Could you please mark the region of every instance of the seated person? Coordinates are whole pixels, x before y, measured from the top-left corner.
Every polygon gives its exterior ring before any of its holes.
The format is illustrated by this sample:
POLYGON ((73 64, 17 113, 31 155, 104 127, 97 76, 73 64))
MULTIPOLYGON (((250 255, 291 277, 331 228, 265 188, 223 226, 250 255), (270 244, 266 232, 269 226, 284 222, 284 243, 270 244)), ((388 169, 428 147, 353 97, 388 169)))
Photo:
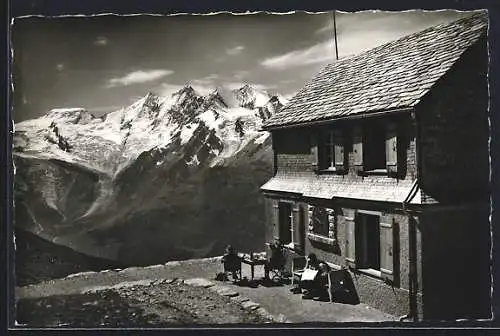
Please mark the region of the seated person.
POLYGON ((331 270, 330 266, 325 262, 320 262, 319 265, 319 272, 315 280, 315 286, 313 290, 313 296, 322 298, 328 296, 328 291, 324 289, 326 289, 328 285, 328 277, 331 270))
MULTIPOLYGON (((306 264, 304 268, 304 271, 309 269, 312 270, 319 271, 319 262, 316 255, 314 253, 310 253, 306 259, 306 264)), ((314 279, 304 279, 303 275, 299 283, 299 285, 300 289, 304 289, 306 293, 309 291, 309 288, 312 288, 314 279)))
POLYGON ((280 241, 275 241, 271 244, 270 245, 271 255, 268 261, 269 262, 264 265, 265 271, 265 276, 268 280, 269 276, 269 272, 272 270, 282 270, 283 267, 285 262, 283 254, 283 246, 280 241))
POLYGON ((231 272, 234 280, 237 281, 238 277, 237 273, 241 268, 241 259, 234 250, 232 246, 228 245, 226 248, 225 253, 223 256, 221 261, 224 265, 224 272, 231 272))
POLYGON ((314 278, 310 280, 301 280, 300 285, 301 288, 304 289, 303 296, 304 299, 311 299, 318 296, 322 297, 325 294, 324 291, 325 286, 328 282, 328 274, 331 268, 324 262, 320 262, 317 258, 315 254, 312 253, 308 256, 305 269, 311 269, 317 271, 317 272, 314 278))

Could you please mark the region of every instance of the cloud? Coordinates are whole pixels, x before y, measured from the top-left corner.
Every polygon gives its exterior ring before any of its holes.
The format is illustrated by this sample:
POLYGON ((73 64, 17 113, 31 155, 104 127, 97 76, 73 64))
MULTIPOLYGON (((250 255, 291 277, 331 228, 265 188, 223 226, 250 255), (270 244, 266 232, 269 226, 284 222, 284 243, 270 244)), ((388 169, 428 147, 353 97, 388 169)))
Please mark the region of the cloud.
POLYGON ((234 72, 234 78, 238 80, 243 80, 250 72, 247 70, 239 70, 234 72))
POLYGON ((223 62, 229 57, 235 56, 241 53, 245 48, 245 47, 241 45, 230 48, 227 48, 224 53, 225 54, 219 55, 221 54, 212 54, 207 56, 209 59, 217 63, 221 63, 223 62))
POLYGON ((226 54, 230 56, 234 56, 240 54, 245 48, 245 47, 241 45, 232 48, 226 49, 226 54))
POLYGON ((202 95, 206 95, 210 93, 214 90, 216 86, 204 83, 197 80, 187 82, 185 85, 167 83, 163 83, 155 90, 161 96, 166 97, 170 97, 176 92, 183 88, 186 85, 190 85, 198 94, 202 95))
POLYGON ((126 86, 134 84, 143 83, 156 80, 172 74, 175 72, 171 70, 165 70, 159 69, 157 70, 149 70, 145 71, 141 70, 132 72, 122 77, 115 78, 109 79, 107 86, 108 88, 120 86, 126 86))
MULTIPOLYGON (((357 54, 436 24, 448 21, 458 17, 458 13, 448 13, 439 15, 435 13, 419 12, 392 13, 384 12, 374 13, 368 11, 354 14, 346 13, 339 14, 337 18, 337 34, 338 52, 340 58, 357 54)), ((335 60, 335 48, 333 34, 333 22, 330 14, 328 20, 323 27, 317 30, 314 34, 323 34, 327 40, 303 49, 294 50, 284 54, 273 56, 262 61, 261 65, 266 68, 274 70, 281 70, 296 67, 317 64, 326 64, 335 60)))
MULTIPOLYGON (((371 10, 353 13, 337 12, 336 19, 337 33, 344 33, 377 30, 408 31, 415 31, 444 22, 448 22, 468 14, 467 12, 447 11, 430 11, 414 10, 403 12, 373 11, 371 10)), ((326 33, 333 37, 333 17, 331 12, 325 15, 326 24, 314 33, 318 35, 326 33)))
POLYGON ((333 34, 333 23, 331 23, 319 29, 315 32, 315 35, 321 35, 321 34, 329 32, 329 33, 333 34))
MULTIPOLYGON (((248 81, 239 80, 226 76, 220 76, 216 74, 212 74, 207 76, 190 81, 189 83, 194 88, 201 93, 207 93, 211 92, 218 87, 227 89, 231 90, 240 88, 246 84, 250 84, 253 88, 264 90, 276 87, 273 85, 256 84, 248 81)), ((249 73, 246 70, 245 73, 249 73)))
POLYGON ((197 79, 195 79, 189 82, 193 85, 207 86, 211 85, 215 85, 216 81, 219 79, 219 75, 215 74, 210 74, 210 75, 197 79))
POLYGON ((283 97, 287 100, 291 100, 297 93, 295 90, 294 92, 288 93, 283 95, 283 97))
POLYGON ((274 70, 281 70, 289 68, 314 64, 331 62, 333 59, 334 48, 333 41, 328 40, 306 48, 292 51, 284 54, 271 57, 264 60, 260 63, 263 67, 274 70))
POLYGON ((222 85, 226 88, 231 90, 238 89, 242 87, 247 84, 253 87, 258 90, 268 90, 275 87, 274 85, 269 85, 259 84, 248 82, 241 82, 235 81, 237 82, 226 82, 222 85))
POLYGON ((198 94, 206 95, 212 92, 216 87, 220 86, 220 83, 218 83, 219 75, 215 74, 210 74, 210 75, 196 79, 190 80, 183 85, 179 84, 174 84, 165 82, 160 85, 156 90, 160 95, 165 97, 169 97, 173 94, 178 91, 186 85, 190 85, 196 90, 198 94))
MULTIPOLYGON (((319 35, 323 34, 328 33, 333 36, 333 22, 329 22, 324 26, 314 32, 314 35, 319 35)), ((337 27, 337 34, 338 32, 338 23, 336 23, 337 27)))
POLYGON ((190 85, 196 90, 198 94, 203 95, 207 95, 214 91, 214 89, 219 88, 225 90, 231 90, 238 89, 242 87, 246 84, 248 84, 255 88, 259 90, 267 90, 271 89, 275 87, 274 85, 269 85, 250 83, 238 81, 233 81, 220 79, 218 75, 212 74, 212 75, 189 81, 185 85, 173 84, 164 82, 158 87, 154 91, 158 92, 162 96, 166 97, 170 97, 174 93, 178 91, 186 85, 190 85))
POLYGON ((99 46, 106 46, 108 44, 108 40, 107 38, 103 36, 99 36, 99 38, 98 36, 94 42, 94 45, 99 46))
POLYGON ((208 94, 213 91, 216 87, 220 85, 220 76, 216 74, 210 74, 210 75, 189 81, 188 84, 192 86, 198 93, 204 95, 208 94))
POLYGON ((400 31, 384 30, 376 30, 364 32, 357 32, 350 34, 346 34, 343 36, 338 38, 338 47, 339 57, 343 57, 355 55, 394 40, 413 32, 414 31, 400 31))
POLYGON ((226 58, 224 55, 224 57, 211 54, 212 55, 207 55, 207 58, 214 62, 219 63, 223 62, 226 58))
POLYGON ((159 88, 154 91, 157 91, 159 95, 166 97, 169 97, 174 93, 180 90, 183 86, 183 85, 174 84, 166 83, 162 83, 159 88))
POLYGON ((122 108, 124 106, 118 105, 109 105, 105 106, 99 106, 91 107, 87 108, 88 111, 93 114, 99 117, 100 116, 107 113, 111 112, 116 111, 122 108))

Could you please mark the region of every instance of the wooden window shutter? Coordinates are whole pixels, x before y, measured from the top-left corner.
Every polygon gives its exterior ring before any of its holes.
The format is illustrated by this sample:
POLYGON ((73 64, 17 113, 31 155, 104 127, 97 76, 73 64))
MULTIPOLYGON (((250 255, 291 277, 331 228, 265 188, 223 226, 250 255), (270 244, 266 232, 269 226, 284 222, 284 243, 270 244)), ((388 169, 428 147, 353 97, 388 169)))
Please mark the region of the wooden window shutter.
POLYGON ((279 201, 277 200, 273 200, 272 205, 271 215, 273 228, 273 238, 278 240, 280 237, 279 231, 280 226, 279 219, 279 201))
POLYGON ((312 133, 310 136, 310 149, 311 159, 311 163, 313 170, 317 170, 318 166, 318 138, 317 134, 312 133))
POLYGON ((397 145, 397 126, 395 122, 391 122, 387 125, 386 142, 386 167, 388 172, 392 174, 397 173, 398 161, 397 152, 398 154, 397 145))
POLYGON ((336 215, 335 210, 330 208, 331 209, 327 209, 327 211, 328 217, 327 215, 328 221, 328 238, 337 240, 337 219, 336 215))
POLYGON ((334 144, 335 168, 338 170, 343 170, 344 168, 345 161, 344 146, 344 141, 343 132, 340 130, 334 130, 334 144))
POLYGON ((304 251, 305 247, 305 242, 306 232, 309 220, 308 205, 308 204, 301 202, 299 205, 299 214, 300 220, 299 224, 298 239, 299 249, 300 251, 304 251))
POLYGON ((363 136, 362 129, 360 126, 356 126, 353 131, 353 147, 354 161, 353 163, 357 171, 362 171, 363 169, 363 136))
POLYGON ((355 236, 355 217, 345 217, 346 237, 345 257, 347 266, 354 268, 356 267, 356 258, 355 253, 356 249, 355 236))
POLYGON ((292 240, 294 244, 294 249, 300 249, 301 225, 301 219, 300 204, 296 202, 293 206, 292 211, 292 227, 293 233, 292 240))
POLYGON ((380 226, 380 270, 383 278, 390 281, 394 281, 394 267, 393 234, 393 223, 392 219, 381 217, 380 226))

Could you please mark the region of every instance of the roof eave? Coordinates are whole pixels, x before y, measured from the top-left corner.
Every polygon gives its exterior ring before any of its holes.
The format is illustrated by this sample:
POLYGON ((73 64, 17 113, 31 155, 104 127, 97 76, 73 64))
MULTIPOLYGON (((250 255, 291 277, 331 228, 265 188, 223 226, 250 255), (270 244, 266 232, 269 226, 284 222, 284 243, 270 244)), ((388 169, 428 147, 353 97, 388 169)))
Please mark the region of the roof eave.
POLYGON ((357 114, 335 117, 319 120, 314 121, 304 122, 285 124, 266 126, 262 126, 260 130, 266 131, 270 131, 274 130, 292 128, 314 126, 318 126, 335 122, 337 121, 362 119, 369 118, 373 118, 383 116, 389 114, 409 113, 414 111, 415 107, 404 107, 395 109, 379 111, 369 112, 365 112, 357 114))

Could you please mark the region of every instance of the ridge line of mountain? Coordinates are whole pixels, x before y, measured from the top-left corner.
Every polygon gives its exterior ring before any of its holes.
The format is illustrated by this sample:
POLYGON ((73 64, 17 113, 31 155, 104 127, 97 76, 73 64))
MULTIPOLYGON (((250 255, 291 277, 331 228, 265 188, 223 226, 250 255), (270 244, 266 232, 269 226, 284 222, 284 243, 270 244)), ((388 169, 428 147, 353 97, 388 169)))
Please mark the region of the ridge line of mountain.
POLYGON ((232 107, 228 99, 219 100, 220 89, 201 100, 189 87, 186 92, 180 92, 168 101, 149 93, 131 105, 110 113, 103 117, 96 117, 80 108, 51 110, 47 115, 15 125, 14 146, 16 204, 25 204, 16 208, 16 226, 45 238, 55 237, 57 243, 87 254, 128 263, 153 263, 176 258, 187 259, 213 255, 222 252, 228 240, 247 249, 261 245, 264 215, 259 196, 259 187, 272 175, 272 155, 270 133, 260 130, 261 123, 284 107, 277 99, 253 94, 240 97, 232 96, 238 107, 232 107), (224 237, 217 237, 218 230, 224 231, 224 237))

